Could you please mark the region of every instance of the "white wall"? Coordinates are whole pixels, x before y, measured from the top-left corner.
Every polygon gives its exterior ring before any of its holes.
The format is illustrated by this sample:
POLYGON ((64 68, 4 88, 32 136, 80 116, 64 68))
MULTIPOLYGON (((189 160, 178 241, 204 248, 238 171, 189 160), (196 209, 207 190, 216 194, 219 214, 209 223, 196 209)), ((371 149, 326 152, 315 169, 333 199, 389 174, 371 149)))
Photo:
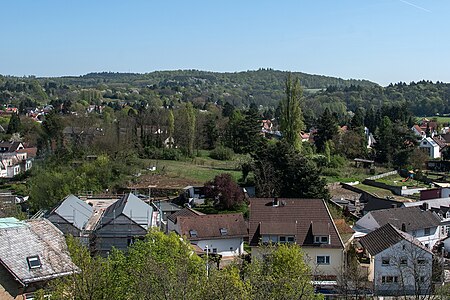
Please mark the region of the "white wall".
MULTIPOLYGON (((302 247, 302 251, 304 252, 305 261, 311 269, 313 275, 317 275, 338 276, 341 274, 341 268, 343 267, 344 259, 344 254, 343 249, 330 248, 308 247, 302 247), (317 256, 330 256, 330 265, 317 265, 316 262, 317 256)), ((251 256, 261 260, 263 254, 261 248, 257 247, 252 247, 251 256)))
POLYGON ((431 283, 432 269, 432 254, 403 239, 402 241, 391 247, 377 254, 373 260, 374 276, 373 280, 374 282, 375 293, 383 295, 394 295, 403 293, 406 290, 410 294, 414 292, 415 288, 415 278, 424 277, 425 281, 420 284, 421 289, 428 289, 431 283), (382 283, 382 276, 398 276, 398 283, 382 283), (382 259, 390 257, 390 265, 382 265, 382 259), (417 265, 417 258, 425 258, 425 265, 417 265), (400 262, 402 258, 406 258, 407 262, 407 265, 401 265, 400 262))
POLYGON ((305 254, 306 261, 313 271, 313 275, 319 275, 338 276, 341 274, 341 270, 343 266, 344 261, 343 256, 343 249, 326 248, 310 247, 301 247, 305 254), (330 265, 317 265, 317 256, 330 256, 330 265))
POLYGON ((213 249, 217 249, 217 253, 225 257, 230 256, 237 256, 243 253, 243 238, 228 238, 226 239, 216 239, 196 241, 191 241, 191 243, 196 245, 200 247, 201 249, 206 250, 207 244, 209 249, 210 253, 213 253, 213 249))
POLYGON ((356 223, 357 226, 363 228, 367 229, 371 231, 372 231, 380 227, 374 218, 373 218, 371 213, 370 212, 365 215, 359 220, 356 223))
POLYGON ((441 226, 437 226, 439 227, 430 228, 430 233, 429 235, 425 235, 424 229, 417 230, 416 232, 407 232, 418 239, 424 246, 428 244, 428 249, 432 249, 437 242, 442 238, 444 237, 441 230, 441 226))

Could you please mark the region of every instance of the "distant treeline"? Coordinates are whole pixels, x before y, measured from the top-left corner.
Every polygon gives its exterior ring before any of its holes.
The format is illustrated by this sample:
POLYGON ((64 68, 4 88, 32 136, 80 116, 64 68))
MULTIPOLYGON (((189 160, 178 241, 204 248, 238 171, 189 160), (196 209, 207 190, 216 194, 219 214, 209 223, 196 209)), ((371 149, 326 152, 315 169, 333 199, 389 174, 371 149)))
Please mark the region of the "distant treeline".
MULTIPOLYGON (((130 105, 158 105, 163 104, 172 105, 183 102, 192 102, 195 107, 201 109, 209 104, 218 104, 222 106, 227 102, 238 108, 248 108, 252 103, 265 108, 276 110, 280 101, 284 96, 284 85, 288 72, 269 69, 261 69, 254 71, 222 73, 193 70, 159 71, 143 74, 102 72, 104 73, 92 73, 77 77, 65 77, 45 78, 0 76, 0 102, 21 105, 22 109, 39 104, 69 101, 73 103, 80 101, 85 105, 120 100, 130 105)), ((384 87, 366 80, 346 80, 339 78, 294 72, 293 77, 298 76, 304 91, 304 105, 305 118, 317 119, 326 108, 340 116, 347 115, 347 111, 355 111, 358 107, 364 110, 375 109, 389 104, 404 105, 416 116, 450 113, 450 84, 439 82, 422 81, 408 84, 402 82, 384 87)))

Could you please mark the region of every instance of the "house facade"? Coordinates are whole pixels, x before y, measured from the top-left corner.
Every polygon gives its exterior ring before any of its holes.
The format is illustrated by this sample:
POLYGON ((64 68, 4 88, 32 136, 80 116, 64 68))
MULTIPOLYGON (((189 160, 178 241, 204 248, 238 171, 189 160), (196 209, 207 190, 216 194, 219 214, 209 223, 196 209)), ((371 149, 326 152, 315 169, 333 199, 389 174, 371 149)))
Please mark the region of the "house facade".
POLYGON ((344 246, 336 227, 326 206, 322 199, 254 198, 250 198, 249 242, 252 249, 252 256, 257 258, 264 254, 264 245, 270 244, 287 243, 295 243, 302 247, 305 254, 305 259, 311 268, 315 278, 335 278, 340 274, 344 261, 344 246))
POLYGON ((181 236, 185 237, 191 244, 206 252, 219 255, 223 257, 234 257, 244 254, 243 243, 244 237, 248 236, 247 226, 244 220, 242 213, 236 213, 234 214, 223 214, 205 215, 191 214, 190 216, 182 215, 176 216, 176 225, 172 227, 174 232, 181 236))
POLYGON ((91 240, 91 248, 92 252, 107 256, 113 247, 119 250, 126 251, 128 247, 138 239, 143 239, 148 232, 153 223, 153 219, 154 211, 153 207, 143 201, 131 193, 125 195, 120 199, 105 209, 94 228, 91 240))
POLYGON ((68 252, 64 237, 61 231, 54 226, 50 221, 43 219, 20 221, 14 218, 5 218, 0 220, 0 299, 4 300, 21 299, 33 299, 35 291, 44 287, 52 280, 64 276, 70 275, 80 270, 72 262, 68 252))
POLYGON ((17 175, 24 172, 28 171, 32 166, 32 161, 36 154, 36 148, 25 148, 23 144, 19 142, 0 142, 0 178, 12 178, 17 175))
POLYGON ((381 296, 398 296, 427 294, 431 291, 432 277, 432 266, 433 254, 429 249, 424 247, 420 241, 390 224, 387 224, 361 238, 360 243, 364 248, 370 259, 370 263, 368 279, 373 283, 374 294, 381 296))
POLYGON ((60 202, 50 213, 47 218, 51 222, 66 235, 69 234, 75 237, 82 237, 83 232, 86 228, 89 221, 93 213, 93 208, 88 204, 77 197, 73 195, 69 195, 60 202))
POLYGON ((433 159, 439 158, 443 155, 441 153, 446 146, 445 142, 441 141, 438 137, 425 137, 420 141, 419 148, 426 153, 429 157, 433 159))

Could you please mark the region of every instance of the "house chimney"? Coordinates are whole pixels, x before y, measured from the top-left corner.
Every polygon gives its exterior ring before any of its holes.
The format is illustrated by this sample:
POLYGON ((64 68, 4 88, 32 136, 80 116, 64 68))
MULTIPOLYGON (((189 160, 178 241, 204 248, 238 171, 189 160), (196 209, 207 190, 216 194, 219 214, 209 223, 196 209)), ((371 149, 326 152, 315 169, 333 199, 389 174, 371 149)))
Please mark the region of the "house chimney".
POLYGON ((423 205, 423 210, 425 211, 429 210, 429 204, 426 202, 424 202, 423 205))
POLYGON ((401 225, 401 231, 406 232, 406 225, 407 224, 403 223, 401 225))

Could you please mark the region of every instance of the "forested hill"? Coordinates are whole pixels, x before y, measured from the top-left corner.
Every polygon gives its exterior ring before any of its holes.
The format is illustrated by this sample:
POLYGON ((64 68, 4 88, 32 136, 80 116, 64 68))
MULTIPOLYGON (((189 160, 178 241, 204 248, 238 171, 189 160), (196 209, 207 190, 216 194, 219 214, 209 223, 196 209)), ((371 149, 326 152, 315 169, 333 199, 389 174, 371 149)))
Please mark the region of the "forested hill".
MULTIPOLYGON (((282 89, 288 72, 269 69, 261 69, 254 71, 248 71, 229 73, 224 73, 193 70, 157 71, 143 74, 131 73, 113 73, 109 72, 93 73, 78 77, 63 77, 70 82, 75 82, 81 85, 89 85, 101 83, 118 84, 129 84, 135 86, 155 85, 164 86, 186 86, 198 84, 221 86, 225 88, 240 86, 247 89, 282 89)), ((378 85, 367 80, 345 79, 328 76, 307 74, 299 72, 293 72, 292 74, 300 79, 301 85, 307 89, 323 89, 329 86, 348 87, 352 85, 368 87, 378 85)))
MULTIPOLYGON (((125 103, 136 108, 146 104, 151 106, 172 105, 178 102, 192 102, 196 108, 206 109, 207 105, 214 103, 221 106, 228 102, 238 108, 249 107, 252 103, 274 111, 284 96, 284 85, 288 72, 269 69, 231 73, 222 73, 192 70, 158 71, 144 74, 128 73, 91 73, 81 76, 45 78, 0 76, 0 104, 10 103, 22 108, 50 103, 56 105, 66 102, 83 105, 104 103, 113 107, 125 103)), ((450 113, 450 84, 440 82, 422 81, 415 83, 398 83, 384 87, 366 80, 346 80, 339 78, 294 72, 293 76, 299 78, 304 91, 304 112, 312 119, 317 118, 326 108, 340 116, 346 116, 348 111, 354 111, 358 108, 369 109, 376 109, 385 105, 399 105, 408 109, 416 116, 425 116, 450 113)))

